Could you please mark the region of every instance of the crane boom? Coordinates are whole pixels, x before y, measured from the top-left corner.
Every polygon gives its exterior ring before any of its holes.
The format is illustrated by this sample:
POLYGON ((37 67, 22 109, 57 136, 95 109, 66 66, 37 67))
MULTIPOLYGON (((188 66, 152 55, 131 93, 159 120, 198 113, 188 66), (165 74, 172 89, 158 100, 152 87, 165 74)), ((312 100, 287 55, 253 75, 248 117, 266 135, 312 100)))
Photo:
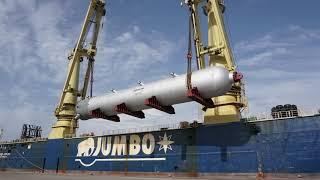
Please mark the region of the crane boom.
MULTIPOLYGON (((85 79, 84 83, 84 87, 81 92, 78 90, 79 80, 80 63, 85 56, 89 61, 88 69, 92 67, 91 63, 93 63, 94 56, 96 55, 96 45, 101 24, 101 20, 103 16, 105 16, 106 11, 105 8, 105 0, 91 0, 86 15, 79 38, 78 39, 75 47, 68 57, 69 61, 69 64, 67 72, 67 77, 65 81, 58 105, 55 111, 55 115, 57 118, 57 122, 53 125, 52 130, 49 135, 49 138, 52 139, 62 138, 75 135, 75 130, 78 126, 76 115, 75 108, 77 101, 78 96, 85 97, 88 84, 89 80, 85 79), (92 32, 93 34, 91 41, 89 43, 88 47, 83 46, 86 40, 87 35, 91 29, 93 23, 94 24, 92 32)), ((86 71, 92 74, 92 70, 86 71)))

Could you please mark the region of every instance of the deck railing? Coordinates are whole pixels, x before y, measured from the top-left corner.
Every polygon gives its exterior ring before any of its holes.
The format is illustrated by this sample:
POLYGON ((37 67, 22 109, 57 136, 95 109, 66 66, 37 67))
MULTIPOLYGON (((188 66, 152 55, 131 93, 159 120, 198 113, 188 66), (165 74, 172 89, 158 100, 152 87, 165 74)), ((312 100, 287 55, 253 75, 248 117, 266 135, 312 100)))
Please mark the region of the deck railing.
MULTIPOLYGON (((242 117, 248 121, 250 122, 255 121, 273 120, 276 119, 282 119, 293 118, 291 117, 283 117, 279 116, 275 118, 272 117, 271 112, 263 112, 265 113, 261 113, 253 115, 249 113, 243 113, 242 117)), ((319 109, 315 108, 299 108, 298 111, 298 117, 313 116, 319 114, 320 114, 319 109)), ((288 114, 290 114, 289 112, 288 114)))
POLYGON ((29 143, 37 141, 45 141, 49 139, 47 138, 41 138, 37 137, 39 138, 34 138, 18 139, 10 141, 2 141, 1 140, 0 145, 2 144, 6 144, 19 143, 29 143))

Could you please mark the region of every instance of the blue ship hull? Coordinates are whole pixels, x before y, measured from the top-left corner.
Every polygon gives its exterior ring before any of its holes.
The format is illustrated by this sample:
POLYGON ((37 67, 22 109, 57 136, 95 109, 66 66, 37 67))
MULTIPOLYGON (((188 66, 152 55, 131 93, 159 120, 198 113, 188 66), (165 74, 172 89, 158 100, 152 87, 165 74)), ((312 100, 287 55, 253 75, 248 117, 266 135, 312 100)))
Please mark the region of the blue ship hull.
POLYGON ((123 134, 106 136, 51 140, 32 142, 2 143, 0 151, 0 169, 17 169, 64 172, 73 171, 79 172, 94 171, 112 172, 155 173, 183 173, 194 175, 217 173, 320 173, 320 116, 311 116, 279 120, 271 120, 255 122, 238 122, 214 125, 201 125, 191 128, 146 132, 130 134, 123 134))

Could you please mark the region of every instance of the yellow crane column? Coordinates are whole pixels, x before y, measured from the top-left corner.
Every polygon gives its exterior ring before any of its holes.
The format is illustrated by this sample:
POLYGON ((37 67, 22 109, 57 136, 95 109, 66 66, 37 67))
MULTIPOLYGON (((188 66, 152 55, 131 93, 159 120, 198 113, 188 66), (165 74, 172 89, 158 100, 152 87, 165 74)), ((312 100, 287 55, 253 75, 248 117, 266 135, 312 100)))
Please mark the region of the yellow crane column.
MULTIPOLYGON (((209 0, 204 8, 207 14, 208 18, 208 47, 204 51, 204 53, 208 53, 209 57, 209 66, 221 66, 226 68, 231 72, 235 71, 235 64, 233 60, 233 56, 231 50, 228 37, 225 28, 223 18, 224 4, 222 0, 209 0)), ((234 85, 231 91, 225 95, 214 98, 213 97, 213 101, 217 107, 213 108, 207 109, 204 115, 204 121, 206 124, 217 123, 222 123, 235 121, 239 121, 241 117, 240 112, 240 108, 243 107, 243 103, 241 101, 241 87, 239 83, 234 85)))
POLYGON ((74 119, 75 115, 75 108, 77 101, 78 88, 79 76, 80 62, 77 58, 73 58, 69 61, 68 70, 68 71, 72 72, 70 76, 70 81, 65 91, 65 95, 62 108, 61 111, 57 112, 56 117, 57 115, 58 120, 54 125, 50 134, 49 133, 49 138, 55 138, 64 137, 68 134, 69 135, 75 134, 75 130, 78 126, 76 120, 74 119), (74 64, 74 65, 73 69, 71 68, 72 64, 74 64))

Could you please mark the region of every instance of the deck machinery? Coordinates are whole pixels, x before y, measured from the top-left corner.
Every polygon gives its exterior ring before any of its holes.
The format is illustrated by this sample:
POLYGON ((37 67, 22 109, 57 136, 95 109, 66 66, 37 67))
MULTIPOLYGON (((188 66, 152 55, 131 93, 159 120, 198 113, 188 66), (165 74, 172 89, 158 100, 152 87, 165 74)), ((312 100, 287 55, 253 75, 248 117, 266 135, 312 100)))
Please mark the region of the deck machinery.
MULTIPOLYGON (((93 71, 94 58, 97 52, 97 43, 99 31, 102 23, 102 19, 106 13, 106 4, 104 0, 91 0, 82 28, 80 35, 75 47, 68 57, 69 63, 67 75, 63 88, 59 102, 55 111, 55 115, 58 121, 52 126, 52 130, 49 135, 49 139, 55 139, 74 136, 78 127, 78 117, 76 111, 76 106, 79 98, 85 99, 90 81, 93 71), (82 88, 79 90, 80 61, 88 60, 88 64, 82 88), (90 32, 94 33, 91 40, 87 41, 87 35, 90 32), (84 46, 85 41, 89 42, 89 46, 84 46)), ((192 86, 191 58, 195 57, 198 70, 204 69, 209 66, 217 66, 225 68, 231 73, 235 72, 236 67, 225 28, 223 18, 223 13, 225 9, 225 5, 223 0, 208 0, 204 2, 200 0, 186 0, 184 3, 188 8, 190 12, 189 43, 189 47, 187 56, 188 60, 188 68, 186 76, 186 92, 192 90, 192 86), (208 31, 208 46, 203 43, 201 34, 200 17, 201 14, 198 9, 202 9, 203 15, 207 16, 208 31), (195 54, 191 55, 191 40, 193 40, 195 54), (206 63, 206 58, 209 61, 206 63)), ((204 123, 207 124, 236 121, 240 120, 240 109, 245 107, 245 103, 244 90, 241 81, 236 81, 232 86, 231 90, 225 94, 217 97, 212 98, 213 105, 204 108, 204 123)), ((237 76, 242 76, 238 72, 237 76)))

